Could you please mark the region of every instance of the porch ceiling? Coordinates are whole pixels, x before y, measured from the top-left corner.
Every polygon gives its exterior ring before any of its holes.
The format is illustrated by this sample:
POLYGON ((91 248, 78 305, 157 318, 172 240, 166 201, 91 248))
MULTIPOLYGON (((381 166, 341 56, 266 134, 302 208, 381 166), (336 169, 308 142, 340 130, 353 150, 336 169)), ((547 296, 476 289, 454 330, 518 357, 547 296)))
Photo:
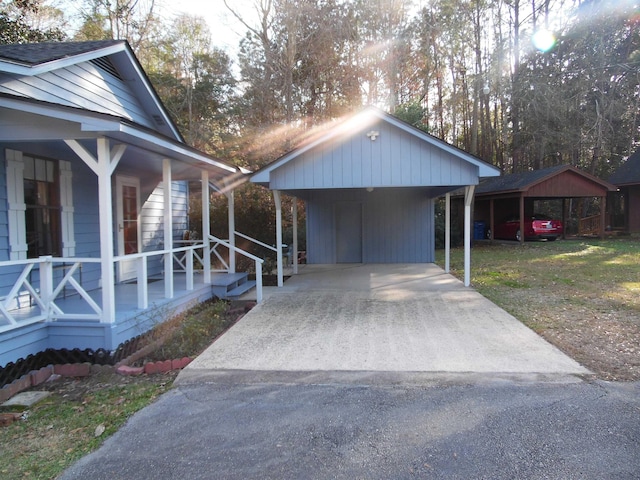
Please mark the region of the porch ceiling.
POLYGON ((172 160, 172 175, 175 180, 180 180, 200 178, 200 170, 208 170, 211 182, 229 184, 244 181, 244 176, 238 168, 227 164, 223 161, 162 135, 155 131, 140 126, 121 118, 2 95, 0 99, 0 111, 5 110, 6 114, 0 115, 0 142, 10 147, 29 151, 28 144, 45 144, 48 155, 61 159, 77 158, 70 148, 65 144, 64 140, 76 140, 92 154, 97 155, 96 139, 103 137, 111 140, 111 146, 123 144, 128 146, 118 165, 118 171, 138 172, 143 171, 150 176, 162 177, 162 159, 167 158, 172 160))

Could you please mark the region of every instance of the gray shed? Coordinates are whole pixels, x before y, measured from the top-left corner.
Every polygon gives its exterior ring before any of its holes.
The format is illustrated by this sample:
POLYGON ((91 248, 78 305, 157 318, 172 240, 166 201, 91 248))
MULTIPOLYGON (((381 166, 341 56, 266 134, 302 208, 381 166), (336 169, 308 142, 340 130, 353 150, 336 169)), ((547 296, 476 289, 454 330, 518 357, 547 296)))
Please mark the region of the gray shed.
MULTIPOLYGON (((287 154, 252 175, 251 181, 266 187, 274 192, 279 219, 280 192, 305 200, 307 217, 307 262, 317 264, 356 263, 432 263, 435 258, 435 229, 434 206, 437 197, 466 186, 470 205, 474 186, 478 184, 480 177, 499 176, 499 169, 376 108, 369 107, 341 121, 321 135, 287 154)), ((276 239, 282 238, 279 225, 276 239)))

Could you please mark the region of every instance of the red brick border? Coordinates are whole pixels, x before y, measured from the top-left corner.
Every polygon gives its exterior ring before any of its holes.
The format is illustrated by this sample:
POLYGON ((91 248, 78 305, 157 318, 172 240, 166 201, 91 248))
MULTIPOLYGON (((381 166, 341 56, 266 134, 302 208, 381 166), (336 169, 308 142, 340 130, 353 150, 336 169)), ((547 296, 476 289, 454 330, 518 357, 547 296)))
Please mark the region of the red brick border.
MULTIPOLYGON (((163 343, 165 339, 159 339, 112 366, 113 365, 98 365, 87 363, 65 364, 49 365, 38 370, 34 370, 0 389, 0 403, 3 403, 18 393, 46 382, 53 374, 65 377, 81 377, 114 371, 118 374, 125 375, 134 375, 164 373, 174 370, 180 370, 186 367, 193 359, 188 357, 177 359, 146 363, 143 367, 133 367, 129 365, 143 357, 163 343)), ((244 307, 234 309, 230 311, 238 316, 236 321, 255 306, 255 302, 248 302, 244 307)))
POLYGON ((175 370, 180 370, 186 367, 192 360, 189 356, 178 359, 147 363, 142 367, 130 367, 126 359, 115 366, 109 365, 93 365, 89 363, 63 364, 51 365, 32 371, 0 389, 0 403, 3 403, 18 393, 33 387, 40 385, 48 380, 54 375, 65 377, 82 377, 109 372, 113 372, 123 375, 134 375, 164 373, 175 370))

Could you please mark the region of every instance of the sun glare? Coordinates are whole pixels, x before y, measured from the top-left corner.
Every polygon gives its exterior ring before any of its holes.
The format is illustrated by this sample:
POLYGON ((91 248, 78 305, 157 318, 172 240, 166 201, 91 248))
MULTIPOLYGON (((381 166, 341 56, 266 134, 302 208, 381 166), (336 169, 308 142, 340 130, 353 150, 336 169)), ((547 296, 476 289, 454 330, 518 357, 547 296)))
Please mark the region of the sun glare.
POLYGON ((550 50, 556 43, 556 39, 554 33, 546 29, 542 29, 535 32, 532 37, 532 41, 535 48, 542 52, 546 52, 550 50))

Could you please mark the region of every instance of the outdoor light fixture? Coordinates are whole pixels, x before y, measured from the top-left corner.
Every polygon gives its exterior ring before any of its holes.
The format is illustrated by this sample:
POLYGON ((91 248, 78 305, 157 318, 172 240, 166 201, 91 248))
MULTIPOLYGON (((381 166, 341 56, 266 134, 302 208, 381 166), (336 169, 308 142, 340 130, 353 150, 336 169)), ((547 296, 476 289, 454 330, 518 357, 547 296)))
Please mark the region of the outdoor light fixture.
POLYGON ((490 92, 490 88, 488 83, 485 83, 484 88, 483 86, 483 91, 484 95, 488 95, 490 92))
POLYGON ((372 130, 365 135, 370 138, 371 141, 375 141, 376 139, 380 134, 378 131, 372 130))
POLYGON ((374 188, 372 187, 368 187, 367 186, 366 191, 370 193, 373 192, 374 188))

